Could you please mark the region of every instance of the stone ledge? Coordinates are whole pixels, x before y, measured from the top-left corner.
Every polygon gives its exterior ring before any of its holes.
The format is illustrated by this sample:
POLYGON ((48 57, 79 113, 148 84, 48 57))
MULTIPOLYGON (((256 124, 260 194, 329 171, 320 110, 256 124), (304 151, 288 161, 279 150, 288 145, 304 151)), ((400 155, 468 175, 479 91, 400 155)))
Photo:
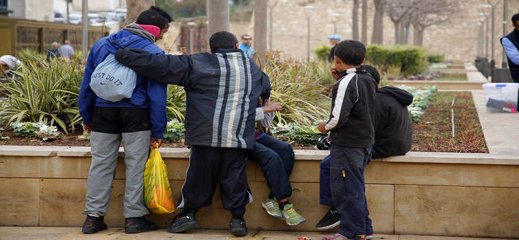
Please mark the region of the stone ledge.
MULTIPOLYGON (((410 152, 405 155, 379 159, 375 159, 372 161, 382 162, 405 163, 427 163, 450 164, 507 165, 519 165, 519 155, 490 154, 482 153, 461 153, 439 152, 410 152)), ((0 146, 0 156, 44 156, 75 157, 91 157, 90 147, 44 146, 0 146)), ((308 160, 311 161, 320 161, 329 154, 329 151, 317 150, 294 150, 296 159, 302 161, 308 160)), ((160 148, 162 158, 173 158, 180 159, 189 158, 190 150, 187 148, 160 148)), ((119 157, 124 157, 124 151, 122 147, 119 150, 119 157)))

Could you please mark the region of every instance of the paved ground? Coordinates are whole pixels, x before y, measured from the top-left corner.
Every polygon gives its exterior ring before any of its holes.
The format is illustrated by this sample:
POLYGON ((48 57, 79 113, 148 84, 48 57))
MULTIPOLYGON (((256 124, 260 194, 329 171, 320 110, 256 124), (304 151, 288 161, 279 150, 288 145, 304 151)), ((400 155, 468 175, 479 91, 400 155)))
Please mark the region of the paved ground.
MULTIPOLYGON (((112 239, 122 240, 129 239, 163 239, 186 240, 222 240, 227 239, 268 240, 296 240, 300 237, 306 236, 314 240, 319 240, 324 236, 328 235, 331 233, 317 232, 298 232, 276 231, 261 231, 255 235, 255 231, 251 231, 247 237, 234 237, 229 231, 221 230, 205 230, 201 229, 193 230, 187 233, 179 234, 172 234, 163 229, 151 232, 135 234, 125 234, 123 229, 119 228, 112 228, 90 235, 82 234, 80 227, 0 227, 0 240, 68 240, 91 239, 101 239, 99 240, 112 239)), ((490 238, 476 238, 452 237, 429 236, 409 235, 382 235, 376 234, 374 239, 378 240, 382 239, 387 240, 482 240, 490 238)), ((497 240, 497 238, 491 238, 492 240, 497 240)))
MULTIPOLYGON (((192 240, 197 239, 213 239, 217 240, 222 239, 247 239, 270 240, 278 239, 280 240, 297 239, 300 237, 306 236, 314 240, 321 239, 323 236, 331 234, 324 232, 298 232, 276 231, 261 231, 257 233, 253 229, 248 236, 243 238, 233 237, 228 230, 207 230, 199 229, 183 234, 172 234, 163 229, 151 232, 138 234, 125 234, 122 228, 111 228, 93 235, 88 235, 82 234, 80 227, 0 227, 0 240, 7 240, 58 239, 62 240, 83 239, 184 239, 192 240)), ((485 98, 483 90, 472 91, 482 127, 490 154, 503 155, 513 155, 517 156, 519 153, 519 131, 517 125, 519 122, 519 114, 505 113, 487 113, 485 105, 485 98)), ((495 240, 498 238, 473 238, 408 235, 376 235, 375 239, 396 240, 472 240, 492 239, 495 240)), ((476 73, 472 72, 468 75, 469 81, 484 81, 479 72, 476 73), (473 76, 478 79, 472 79, 473 76)))

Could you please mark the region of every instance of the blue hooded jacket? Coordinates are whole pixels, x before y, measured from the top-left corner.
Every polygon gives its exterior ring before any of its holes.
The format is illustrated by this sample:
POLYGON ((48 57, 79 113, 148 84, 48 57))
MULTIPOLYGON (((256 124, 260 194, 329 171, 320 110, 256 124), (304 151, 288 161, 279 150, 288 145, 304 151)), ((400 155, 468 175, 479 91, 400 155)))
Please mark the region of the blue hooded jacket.
POLYGON ((165 109, 167 98, 167 85, 150 80, 141 75, 138 75, 135 89, 131 98, 122 100, 117 102, 110 102, 96 96, 90 87, 91 76, 96 67, 111 53, 115 54, 120 46, 143 49, 153 54, 163 55, 164 51, 157 46, 148 38, 123 30, 119 32, 103 38, 96 42, 92 47, 88 57, 81 85, 78 99, 79 111, 84 124, 91 124, 94 107, 147 108, 149 109, 151 125, 151 137, 159 139, 162 139, 167 122, 167 118, 165 109))

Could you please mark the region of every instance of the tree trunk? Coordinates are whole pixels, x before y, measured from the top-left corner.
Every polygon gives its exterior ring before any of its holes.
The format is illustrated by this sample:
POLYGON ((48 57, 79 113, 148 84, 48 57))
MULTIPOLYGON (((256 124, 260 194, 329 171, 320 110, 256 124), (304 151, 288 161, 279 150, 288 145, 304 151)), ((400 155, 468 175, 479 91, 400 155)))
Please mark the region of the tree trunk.
POLYGON ((254 4, 254 39, 255 37, 254 45, 255 53, 259 55, 260 59, 264 57, 267 49, 267 1, 256 1, 254 4))
POLYGON ((409 44, 408 43, 410 27, 410 22, 407 20, 405 20, 402 24, 402 38, 401 43, 405 45, 409 44))
POLYGON ((373 30, 371 44, 382 44, 383 42, 383 16, 384 12, 385 0, 374 0, 375 9, 374 13, 373 22, 373 30))
POLYGON ((126 0, 127 13, 126 20, 126 24, 128 24, 136 21, 139 15, 144 11, 155 5, 155 0, 126 0))
POLYGON ((352 25, 353 23, 352 30, 352 39, 358 41, 359 39, 359 29, 358 16, 359 0, 353 0, 352 20, 352 25))
POLYGON ((417 44, 414 45, 422 46, 423 44, 423 36, 424 30, 423 28, 419 28, 417 31, 416 36, 417 34, 417 44))
POLYGON ((394 21, 396 22, 392 22, 394 23, 395 35, 394 40, 395 38, 395 45, 397 45, 401 44, 401 22, 397 21, 394 21))
POLYGON ((368 44, 367 39, 367 20, 368 6, 367 4, 368 0, 362 0, 362 19, 361 40, 364 44, 368 44))
POLYGON ((423 35, 423 30, 419 30, 421 29, 419 25, 420 24, 413 24, 413 45, 420 46, 422 45, 423 35))

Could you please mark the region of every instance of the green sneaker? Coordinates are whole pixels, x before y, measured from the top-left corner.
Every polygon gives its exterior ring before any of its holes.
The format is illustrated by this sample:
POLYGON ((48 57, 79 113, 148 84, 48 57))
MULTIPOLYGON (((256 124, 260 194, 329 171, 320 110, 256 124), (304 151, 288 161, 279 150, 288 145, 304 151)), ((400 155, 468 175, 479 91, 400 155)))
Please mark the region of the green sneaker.
POLYGON ((262 203, 262 207, 265 208, 265 209, 269 215, 273 216, 273 217, 281 219, 282 217, 282 213, 279 207, 279 206, 278 202, 274 199, 272 199, 266 198, 262 203))
POLYGON ((283 210, 282 213, 285 220, 288 225, 297 225, 306 222, 306 219, 301 216, 301 215, 297 213, 293 207, 293 204, 287 204, 289 205, 285 205, 283 210))

